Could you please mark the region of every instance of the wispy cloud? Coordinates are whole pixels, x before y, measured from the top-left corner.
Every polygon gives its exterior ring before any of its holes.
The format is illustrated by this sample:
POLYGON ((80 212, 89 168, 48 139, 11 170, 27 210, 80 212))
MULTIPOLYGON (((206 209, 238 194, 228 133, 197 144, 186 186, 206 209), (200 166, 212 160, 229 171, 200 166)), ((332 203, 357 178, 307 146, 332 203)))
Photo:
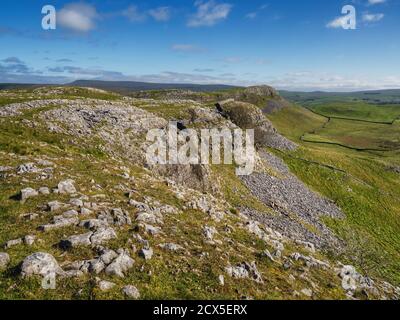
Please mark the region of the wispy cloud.
POLYGON ((245 17, 245 18, 250 19, 255 19, 261 11, 262 11, 268 8, 269 6, 269 4, 266 4, 262 5, 257 9, 253 11, 246 14, 245 17))
POLYGON ((345 16, 341 16, 343 17, 338 17, 334 19, 328 23, 326 25, 327 28, 342 28, 345 23, 347 22, 348 18, 345 16))
POLYGON ((362 15, 362 20, 367 23, 372 23, 377 22, 383 19, 384 18, 384 14, 383 13, 379 13, 375 14, 366 13, 362 15))
POLYGON ((157 21, 161 22, 165 22, 170 20, 171 18, 171 8, 169 7, 157 7, 159 8, 152 9, 148 11, 149 15, 154 19, 157 21))
POLYGON ((133 5, 131 5, 126 9, 122 11, 122 16, 126 17, 129 21, 134 22, 141 22, 145 21, 147 17, 145 13, 140 12, 137 6, 133 5))
POLYGON ((190 27, 213 26, 219 22, 225 20, 229 15, 232 9, 232 5, 227 3, 218 3, 213 0, 207 1, 207 2, 200 0, 195 2, 195 7, 197 8, 197 12, 188 19, 187 25, 190 27))
POLYGON ((386 2, 386 0, 368 0, 368 4, 371 5, 382 4, 386 2))
POLYGON ((58 12, 57 17, 57 23, 62 27, 78 32, 87 32, 95 29, 96 25, 96 20, 100 18, 95 7, 91 5, 83 3, 70 3, 65 6, 58 12))

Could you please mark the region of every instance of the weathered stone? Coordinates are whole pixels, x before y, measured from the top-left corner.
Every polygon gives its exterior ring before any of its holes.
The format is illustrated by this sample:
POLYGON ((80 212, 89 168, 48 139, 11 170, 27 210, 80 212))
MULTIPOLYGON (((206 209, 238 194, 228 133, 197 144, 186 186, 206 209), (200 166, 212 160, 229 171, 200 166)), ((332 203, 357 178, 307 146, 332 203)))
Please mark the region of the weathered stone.
POLYGON ((7 249, 17 245, 19 245, 23 243, 23 239, 21 238, 17 239, 15 239, 7 241, 5 245, 6 250, 7 249))
POLYGON ((23 202, 30 198, 35 197, 39 195, 38 191, 32 188, 26 188, 22 190, 21 191, 20 198, 23 202))
POLYGON ((83 216, 87 216, 92 214, 92 211, 84 207, 81 207, 80 210, 80 214, 83 216))
POLYGON ((95 219, 88 219, 90 220, 85 220, 81 221, 79 225, 82 227, 84 227, 91 230, 96 230, 100 228, 103 228, 108 227, 108 222, 103 220, 95 219))
POLYGON ((6 253, 0 252, 0 269, 3 269, 7 267, 7 266, 10 262, 10 256, 6 253))
POLYGON ((121 253, 120 253, 118 257, 109 265, 107 267, 105 271, 107 275, 116 276, 123 278, 124 277, 126 272, 130 270, 133 266, 134 265, 134 261, 125 251, 121 253))
POLYGON ((73 194, 77 192, 77 191, 74 185, 74 181, 72 179, 68 179, 64 181, 62 181, 60 182, 57 187, 59 193, 62 194, 73 194))
POLYGON ((223 286, 225 285, 225 280, 223 275, 219 275, 218 277, 219 283, 222 287, 223 286))
POLYGON ((158 246, 165 250, 170 251, 174 251, 174 252, 183 250, 185 249, 181 246, 177 244, 173 243, 164 243, 166 244, 161 244, 158 246))
POLYGON ((39 227, 39 230, 46 232, 52 230, 58 229, 66 227, 78 225, 79 223, 79 219, 75 217, 69 218, 65 218, 62 216, 55 216, 53 219, 53 223, 51 224, 43 225, 39 227))
POLYGON ((310 289, 302 289, 301 292, 302 294, 308 297, 312 297, 313 295, 313 291, 310 289))
POLYGON ((249 263, 245 262, 236 266, 230 266, 226 267, 226 271, 231 277, 241 279, 245 278, 249 278, 259 283, 263 283, 263 281, 261 275, 257 269, 255 262, 249 263))
POLYGON ((101 291, 106 292, 104 291, 108 291, 114 288, 116 285, 115 283, 108 281, 103 280, 98 283, 98 287, 101 291))
POLYGON ((42 188, 38 188, 40 189, 38 190, 40 194, 45 195, 49 195, 50 193, 50 191, 48 187, 40 187, 42 188))
POLYGON ((71 206, 79 207, 83 207, 83 201, 80 199, 71 199, 69 202, 69 204, 73 205, 71 206))
POLYGON ((130 285, 126 286, 122 289, 122 291, 128 298, 136 299, 138 299, 140 298, 140 294, 138 289, 134 286, 130 285))
POLYGON ((101 252, 101 254, 100 259, 105 263, 103 264, 109 265, 114 259, 118 257, 118 255, 115 251, 111 250, 105 250, 101 252))
POLYGON ((56 211, 60 209, 64 206, 64 204, 58 201, 52 201, 48 203, 47 204, 48 209, 51 213, 52 212, 56 211))
POLYGON ((102 272, 105 268, 106 266, 104 262, 100 259, 96 259, 90 263, 89 272, 91 273, 98 274, 102 272))
POLYGON ((214 238, 214 235, 218 233, 216 229, 213 227, 206 226, 204 227, 203 228, 203 234, 206 240, 212 242, 213 242, 214 238))
POLYGON ((82 246, 90 246, 91 244, 91 236, 93 235, 92 231, 87 233, 79 235, 73 235, 66 239, 61 241, 60 244, 61 247, 66 250, 67 249, 82 246))
POLYGON ((139 255, 145 259, 146 260, 150 260, 152 258, 153 254, 153 249, 151 248, 145 249, 147 248, 144 248, 139 251, 139 255))
POLYGON ((38 172, 39 171, 37 167, 36 167, 34 163, 25 163, 27 164, 23 164, 17 167, 17 174, 34 173, 38 172))
POLYGON ((30 246, 34 244, 36 237, 33 235, 26 235, 23 240, 26 245, 30 246))
POLYGON ((158 235, 161 231, 162 230, 158 227, 153 226, 148 224, 142 223, 141 222, 140 226, 143 227, 145 233, 150 235, 154 236, 158 235))
POLYGON ((24 277, 29 277, 35 275, 47 276, 48 275, 58 275, 63 274, 63 271, 54 257, 47 253, 39 252, 31 255, 24 259, 21 268, 21 275, 24 277))
POLYGON ((105 228, 101 228, 94 232, 94 233, 91 238, 91 243, 94 245, 100 245, 110 240, 115 239, 117 238, 117 234, 115 232, 113 228, 107 227, 105 228))
POLYGON ((78 212, 75 210, 69 210, 63 213, 63 217, 68 218, 76 217, 78 216, 78 212))

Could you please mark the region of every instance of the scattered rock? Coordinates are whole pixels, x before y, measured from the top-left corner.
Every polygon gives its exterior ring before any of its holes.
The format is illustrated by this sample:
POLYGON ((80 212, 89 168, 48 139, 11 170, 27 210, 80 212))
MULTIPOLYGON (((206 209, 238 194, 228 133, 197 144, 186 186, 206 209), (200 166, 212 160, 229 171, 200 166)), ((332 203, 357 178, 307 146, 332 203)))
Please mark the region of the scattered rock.
POLYGON ((203 228, 203 234, 206 240, 210 242, 214 242, 214 235, 218 233, 218 232, 215 227, 212 227, 206 226, 204 227, 203 228))
POLYGON ((117 276, 122 278, 124 277, 126 272, 132 268, 134 264, 134 260, 124 251, 122 251, 116 259, 109 265, 107 267, 105 271, 107 275, 113 276, 117 276))
POLYGON ((122 291, 128 298, 136 299, 138 299, 140 298, 140 294, 138 289, 134 286, 130 285, 126 286, 122 289, 122 291))
POLYGON ((104 291, 108 291, 114 288, 116 285, 115 283, 108 281, 103 280, 98 283, 98 287, 101 291, 106 292, 104 291))
POLYGON ((23 240, 26 245, 31 246, 34 244, 36 237, 33 235, 26 235, 23 240))
POLYGON ((21 269, 21 275, 24 277, 28 277, 36 275, 46 276, 50 274, 55 275, 62 275, 63 271, 54 257, 47 253, 39 252, 31 255, 25 258, 22 264, 21 269))
POLYGON ((47 202, 47 207, 50 212, 53 212, 58 210, 62 208, 63 206, 64 208, 64 204, 58 201, 52 201, 48 203, 47 202))
POLYGON ((117 234, 115 233, 114 229, 110 227, 105 227, 107 228, 101 228, 94 232, 95 233, 91 236, 90 240, 93 245, 100 245, 110 240, 115 239, 117 238, 117 234))
POLYGON ((303 289, 302 288, 301 293, 306 296, 311 298, 313 295, 313 291, 310 289, 303 289))
POLYGON ((161 244, 158 246, 165 250, 169 251, 173 251, 174 252, 183 250, 185 249, 181 246, 177 244, 173 243, 164 243, 166 244, 161 244))
POLYGON ((35 197, 39 195, 38 191, 32 188, 26 188, 22 190, 21 191, 20 198, 22 202, 23 202, 30 198, 35 197))
POLYGON ((223 275, 219 275, 218 277, 219 283, 221 286, 224 286, 225 282, 224 277, 223 275))
POLYGON ((38 192, 43 195, 49 195, 50 193, 50 189, 47 187, 43 187, 39 188, 38 192))
POLYGON ((0 269, 3 269, 7 267, 7 266, 10 262, 10 256, 6 253, 0 252, 0 269))
POLYGON ((81 246, 90 246, 91 244, 91 238, 93 234, 92 232, 90 232, 83 234, 79 235, 75 235, 71 236, 67 239, 60 242, 60 247, 64 249, 65 250, 81 246))
POLYGON ((17 167, 17 174, 33 173, 37 173, 39 171, 37 167, 36 167, 34 163, 25 163, 27 164, 23 164, 17 167))
POLYGON ((226 271, 228 275, 234 278, 240 279, 249 278, 259 283, 263 283, 263 281, 261 275, 257 269, 255 262, 249 263, 245 262, 236 266, 230 266, 226 267, 226 271))
POLYGON ((144 248, 139 251, 139 255, 145 259, 146 260, 150 260, 152 258, 153 254, 153 249, 151 248, 145 249, 147 248, 144 248))
POLYGON ((70 218, 66 218, 62 216, 56 216, 52 218, 54 219, 52 224, 43 225, 39 227, 39 230, 44 232, 48 232, 48 231, 62 228, 72 226, 78 225, 79 223, 79 219, 75 217, 70 218))
POLYGON ((14 246, 19 245, 23 243, 23 239, 19 238, 20 239, 15 239, 7 241, 4 247, 7 249, 8 249, 14 246))
POLYGON ((73 194, 77 192, 77 191, 74 185, 74 181, 72 179, 68 179, 64 181, 62 181, 59 183, 57 188, 59 193, 62 194, 73 194))

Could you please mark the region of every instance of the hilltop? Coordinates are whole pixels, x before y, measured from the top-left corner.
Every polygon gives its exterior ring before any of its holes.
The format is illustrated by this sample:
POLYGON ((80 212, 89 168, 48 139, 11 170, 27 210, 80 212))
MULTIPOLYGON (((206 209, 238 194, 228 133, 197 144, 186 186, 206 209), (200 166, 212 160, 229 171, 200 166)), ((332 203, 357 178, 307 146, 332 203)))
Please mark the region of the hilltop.
POLYGON ((163 90, 154 88, 121 94, 97 88, 45 86, 0 91, 0 270, 0 297, 6 299, 123 299, 376 299, 399 298, 399 234, 398 213, 399 207, 398 151, 390 149, 372 153, 362 153, 336 145, 309 142, 303 136, 324 126, 327 118, 300 106, 293 105, 268 86, 241 88, 218 88, 209 93, 188 87, 163 90), (165 129, 169 120, 177 120, 188 128, 256 128, 257 160, 255 172, 249 176, 237 177, 234 165, 147 165, 144 155, 146 131, 153 128, 165 129), (56 290, 44 290, 39 279, 49 271, 56 273, 56 290))

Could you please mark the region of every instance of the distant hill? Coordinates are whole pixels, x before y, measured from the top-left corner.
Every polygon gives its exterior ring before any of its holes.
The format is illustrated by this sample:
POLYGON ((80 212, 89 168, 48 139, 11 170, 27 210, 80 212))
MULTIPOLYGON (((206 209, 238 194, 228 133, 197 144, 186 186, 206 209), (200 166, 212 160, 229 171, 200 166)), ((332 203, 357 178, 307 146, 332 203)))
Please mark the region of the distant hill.
POLYGON ((4 90, 19 89, 35 88, 39 87, 48 86, 52 86, 49 84, 30 84, 12 83, 0 83, 0 90, 4 90))
POLYGON ((208 85, 192 84, 151 83, 142 82, 126 81, 110 81, 88 80, 79 80, 68 84, 69 86, 88 87, 96 88, 121 93, 128 93, 133 91, 152 90, 180 89, 183 89, 200 92, 208 92, 215 91, 238 88, 239 87, 234 86, 213 84, 208 85))
POLYGON ((307 103, 315 101, 323 101, 327 102, 340 100, 341 101, 345 100, 348 101, 354 100, 363 101, 367 103, 382 104, 400 104, 400 89, 389 89, 387 90, 373 90, 369 91, 349 92, 321 92, 323 91, 307 92, 281 91, 280 90, 280 94, 285 98, 291 101, 299 103, 307 103))

